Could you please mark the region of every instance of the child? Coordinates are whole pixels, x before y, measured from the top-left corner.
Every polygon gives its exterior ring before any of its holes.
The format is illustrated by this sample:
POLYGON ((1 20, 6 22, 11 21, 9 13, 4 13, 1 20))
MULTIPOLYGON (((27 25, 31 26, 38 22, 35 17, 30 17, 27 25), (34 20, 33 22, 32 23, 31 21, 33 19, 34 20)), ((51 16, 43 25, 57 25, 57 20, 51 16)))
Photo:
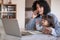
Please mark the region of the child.
POLYGON ((37 21, 36 22, 36 29, 40 31, 42 31, 40 32, 47 34, 45 33, 49 34, 51 34, 47 32, 49 31, 44 29, 50 28, 53 29, 54 27, 54 21, 52 16, 46 15, 48 16, 43 16, 41 22, 37 21))

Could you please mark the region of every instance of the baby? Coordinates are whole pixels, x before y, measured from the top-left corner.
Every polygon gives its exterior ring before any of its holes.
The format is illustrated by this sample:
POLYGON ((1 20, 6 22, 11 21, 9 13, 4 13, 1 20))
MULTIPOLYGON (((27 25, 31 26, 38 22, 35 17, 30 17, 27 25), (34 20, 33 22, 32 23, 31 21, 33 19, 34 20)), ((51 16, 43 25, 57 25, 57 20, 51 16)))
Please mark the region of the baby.
POLYGON ((40 21, 36 21, 36 29, 42 32, 43 33, 44 33, 51 34, 49 33, 48 32, 48 31, 49 29, 47 28, 51 28, 52 30, 54 27, 54 21, 52 16, 46 15, 48 16, 43 16, 41 21, 39 22, 40 21), (44 29, 48 29, 47 31, 44 29))

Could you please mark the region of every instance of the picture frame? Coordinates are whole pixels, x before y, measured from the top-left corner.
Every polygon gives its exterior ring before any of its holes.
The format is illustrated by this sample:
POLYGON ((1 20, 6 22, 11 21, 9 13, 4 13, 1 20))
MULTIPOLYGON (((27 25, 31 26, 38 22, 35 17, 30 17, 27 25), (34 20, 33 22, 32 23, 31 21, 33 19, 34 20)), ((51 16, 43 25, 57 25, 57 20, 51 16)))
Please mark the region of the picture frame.
POLYGON ((0 0, 0 4, 3 4, 3 0, 0 0))

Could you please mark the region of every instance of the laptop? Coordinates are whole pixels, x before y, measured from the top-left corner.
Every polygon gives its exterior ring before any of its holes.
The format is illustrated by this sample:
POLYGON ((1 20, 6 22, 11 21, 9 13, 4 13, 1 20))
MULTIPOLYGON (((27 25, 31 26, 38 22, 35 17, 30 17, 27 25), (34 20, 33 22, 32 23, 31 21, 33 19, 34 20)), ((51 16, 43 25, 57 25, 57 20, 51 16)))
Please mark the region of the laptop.
POLYGON ((18 23, 19 22, 15 19, 2 19, 2 21, 6 34, 14 36, 21 37, 20 31, 18 23))

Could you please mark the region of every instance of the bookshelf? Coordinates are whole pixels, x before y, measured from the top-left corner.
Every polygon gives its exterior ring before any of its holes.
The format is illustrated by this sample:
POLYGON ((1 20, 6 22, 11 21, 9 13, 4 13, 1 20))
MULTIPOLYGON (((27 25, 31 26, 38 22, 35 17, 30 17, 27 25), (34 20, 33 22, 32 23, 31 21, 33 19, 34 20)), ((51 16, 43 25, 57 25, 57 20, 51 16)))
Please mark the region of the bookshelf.
POLYGON ((10 19, 16 19, 16 4, 0 4, 0 18, 4 18, 3 19, 5 18, 10 19))

